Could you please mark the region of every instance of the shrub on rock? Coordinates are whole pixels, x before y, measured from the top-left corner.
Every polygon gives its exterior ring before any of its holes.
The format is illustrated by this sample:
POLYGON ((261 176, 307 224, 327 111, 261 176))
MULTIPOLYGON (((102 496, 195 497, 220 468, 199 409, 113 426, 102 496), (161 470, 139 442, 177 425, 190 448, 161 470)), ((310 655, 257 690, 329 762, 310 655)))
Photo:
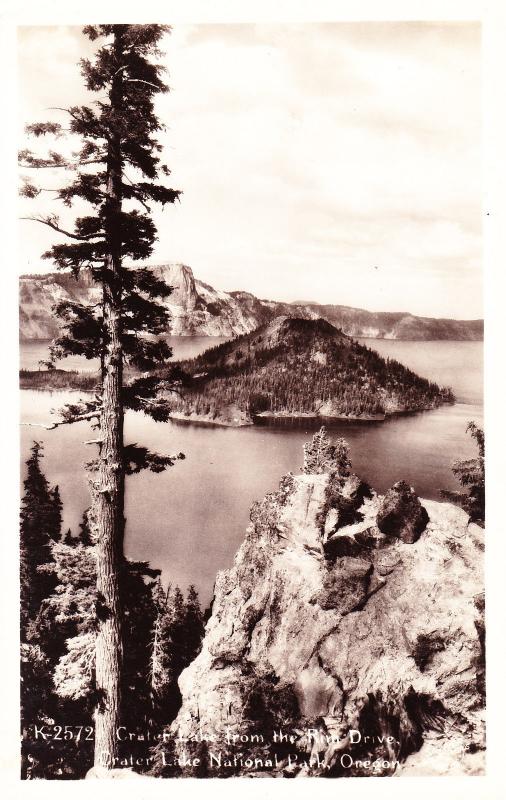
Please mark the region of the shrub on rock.
POLYGON ((349 457, 349 447, 345 439, 339 438, 333 441, 328 437, 325 427, 323 425, 318 432, 314 434, 310 442, 305 443, 304 448, 304 456, 303 473, 308 474, 336 473, 343 478, 349 476, 351 468, 351 463, 349 457))

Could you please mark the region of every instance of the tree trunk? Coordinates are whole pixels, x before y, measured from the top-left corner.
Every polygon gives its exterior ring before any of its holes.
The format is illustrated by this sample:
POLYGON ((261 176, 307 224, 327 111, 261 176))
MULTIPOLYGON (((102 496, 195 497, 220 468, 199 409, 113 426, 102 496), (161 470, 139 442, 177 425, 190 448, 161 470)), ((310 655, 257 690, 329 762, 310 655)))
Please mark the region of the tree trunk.
MULTIPOLYGON (((107 253, 102 282, 105 343, 102 371, 102 409, 100 419, 100 447, 98 473, 94 494, 94 513, 97 538, 96 552, 97 566, 97 618, 98 628, 96 644, 96 685, 98 697, 95 719, 95 767, 113 768, 116 764, 119 742, 117 736, 120 718, 122 652, 120 575, 123 564, 124 506, 123 423, 122 385, 123 369, 121 303, 121 233, 120 229, 122 164, 120 134, 111 137, 108 146, 106 228, 107 253)), ((111 110, 121 107, 122 82, 121 71, 112 81, 110 93, 111 110)), ((121 35, 115 33, 114 48, 119 62, 122 54, 121 35)))
POLYGON ((124 480, 122 464, 123 440, 123 411, 121 401, 122 370, 119 314, 106 302, 106 328, 112 340, 108 343, 104 365, 102 401, 103 406, 100 424, 101 447, 97 490, 95 494, 95 518, 97 534, 96 556, 97 560, 97 608, 98 628, 96 644, 96 684, 98 692, 98 704, 95 717, 95 766, 115 766, 109 762, 118 755, 117 730, 119 726, 121 666, 122 658, 120 584, 120 575, 123 559, 124 506, 124 480))

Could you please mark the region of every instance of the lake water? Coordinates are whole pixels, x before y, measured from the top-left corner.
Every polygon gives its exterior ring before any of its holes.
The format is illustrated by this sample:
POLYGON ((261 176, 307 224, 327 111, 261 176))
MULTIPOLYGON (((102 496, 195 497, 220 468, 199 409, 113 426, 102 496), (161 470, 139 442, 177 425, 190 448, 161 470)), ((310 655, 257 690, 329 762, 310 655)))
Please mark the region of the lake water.
MULTIPOLYGON (((290 470, 297 473, 302 463, 302 445, 315 431, 306 426, 294 428, 279 427, 234 429, 170 423, 156 423, 141 414, 127 413, 125 427, 127 441, 141 443, 162 453, 184 452, 187 458, 160 475, 146 472, 127 478, 126 515, 127 519, 126 552, 130 558, 148 560, 163 571, 164 582, 178 583, 182 588, 194 582, 204 602, 209 602, 216 572, 231 565, 234 554, 244 536, 252 503, 278 487, 280 477, 290 470)), ((458 403, 428 412, 392 418, 384 422, 340 422, 332 425, 332 435, 343 436, 349 442, 353 469, 382 493, 400 478, 407 480, 423 498, 438 499, 440 488, 457 488, 450 466, 454 460, 475 455, 474 443, 464 431, 469 420, 483 424, 482 379, 483 345, 479 342, 401 342, 382 340, 363 340, 383 355, 397 359, 419 374, 453 388, 458 403)), ((43 468, 50 482, 59 485, 64 507, 64 525, 76 532, 84 509, 90 504, 83 464, 92 457, 91 448, 82 442, 94 436, 86 422, 51 430, 21 426, 21 454, 24 467, 33 439, 45 442, 43 468)), ((21 391, 22 421, 48 422, 50 410, 76 398, 76 393, 21 391)), ((222 340, 199 337, 171 337, 177 357, 189 357, 222 340)), ((41 358, 45 343, 31 343, 21 351, 22 364, 34 363, 41 358)))
MULTIPOLYGON (((185 337, 169 336, 167 340, 173 351, 173 357, 182 360, 194 357, 208 348, 227 341, 227 337, 189 336, 185 337)), ((20 369, 31 370, 41 369, 40 362, 49 359, 49 342, 44 340, 22 341, 20 347, 20 369)), ((82 356, 70 356, 57 364, 58 368, 83 372, 90 372, 97 371, 99 366, 98 359, 87 359, 82 356)))

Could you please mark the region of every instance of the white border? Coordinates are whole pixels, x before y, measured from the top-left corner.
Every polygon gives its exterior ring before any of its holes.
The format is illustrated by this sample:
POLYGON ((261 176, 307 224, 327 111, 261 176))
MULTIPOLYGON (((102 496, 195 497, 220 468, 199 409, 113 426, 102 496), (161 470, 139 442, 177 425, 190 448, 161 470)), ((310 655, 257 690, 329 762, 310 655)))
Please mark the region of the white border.
POLYGON ((46 797, 89 796, 90 784, 82 781, 22 782, 18 780, 19 721, 18 688, 19 673, 18 648, 18 508, 19 498, 17 302, 16 231, 16 25, 85 24, 108 21, 189 23, 194 22, 279 22, 353 20, 481 20, 483 24, 484 90, 483 208, 485 243, 485 417, 487 453, 487 707, 488 729, 487 776, 482 778, 379 778, 280 780, 153 780, 145 779, 91 784, 94 796, 143 798, 175 795, 217 797, 255 796, 260 793, 268 798, 306 795, 360 797, 389 798, 409 794, 411 800, 418 798, 499 798, 506 783, 503 770, 506 721, 504 697, 505 649, 504 571, 506 567, 504 484, 506 477, 504 407, 506 395, 504 335, 506 228, 505 204, 506 80, 506 4, 501 0, 474 2, 467 0, 272 0, 181 0, 177 2, 88 1, 80 4, 69 0, 21 1, 4 0, 1 16, 2 141, 1 168, 2 272, 0 278, 2 365, 2 455, 0 459, 2 576, 1 629, 2 633, 0 731, 0 782, 6 797, 46 797))

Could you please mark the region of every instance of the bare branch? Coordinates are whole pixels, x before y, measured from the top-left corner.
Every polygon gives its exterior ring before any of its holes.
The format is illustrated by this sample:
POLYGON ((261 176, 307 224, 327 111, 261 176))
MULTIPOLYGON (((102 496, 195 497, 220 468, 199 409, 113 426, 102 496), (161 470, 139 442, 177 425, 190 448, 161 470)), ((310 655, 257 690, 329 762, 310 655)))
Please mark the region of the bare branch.
POLYGON ((24 422, 19 423, 23 426, 34 427, 39 427, 47 430, 51 430, 53 428, 53 424, 36 423, 24 422))
POLYGON ((105 159, 105 154, 102 158, 73 161, 64 161, 56 162, 48 160, 39 159, 35 159, 27 161, 20 159, 19 166, 24 169, 54 169, 61 168, 68 169, 72 171, 76 171, 80 167, 93 164, 103 164, 105 159))
POLYGON ((63 229, 53 222, 48 218, 38 217, 21 217, 22 220, 35 221, 47 226, 54 230, 67 236, 67 237, 82 241, 88 241, 92 239, 101 239, 103 235, 97 234, 77 235, 63 229))
POLYGON ((62 107, 49 107, 48 110, 57 110, 62 111, 68 113, 71 117, 77 121, 79 121, 79 119, 76 115, 72 113, 71 109, 62 107))
POLYGON ((131 79, 126 79, 125 82, 135 82, 144 84, 150 86, 155 89, 159 91, 160 87, 148 81, 142 79, 138 79, 130 78, 131 79))
POLYGON ((35 423, 23 422, 19 424, 32 427, 41 427, 47 430, 52 430, 62 425, 83 421, 88 421, 94 418, 98 418, 100 416, 101 410, 96 410, 88 413, 63 420, 45 424, 43 423, 35 423))

